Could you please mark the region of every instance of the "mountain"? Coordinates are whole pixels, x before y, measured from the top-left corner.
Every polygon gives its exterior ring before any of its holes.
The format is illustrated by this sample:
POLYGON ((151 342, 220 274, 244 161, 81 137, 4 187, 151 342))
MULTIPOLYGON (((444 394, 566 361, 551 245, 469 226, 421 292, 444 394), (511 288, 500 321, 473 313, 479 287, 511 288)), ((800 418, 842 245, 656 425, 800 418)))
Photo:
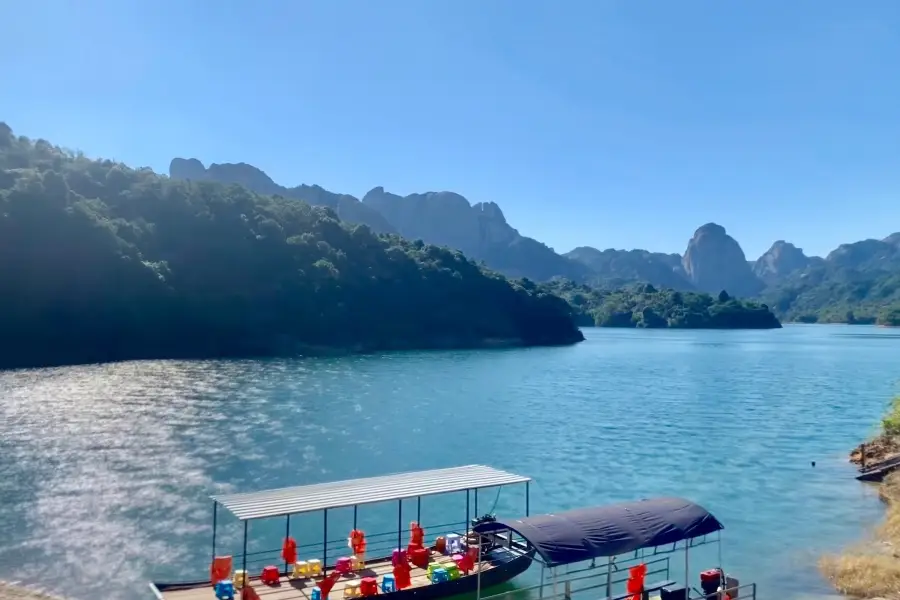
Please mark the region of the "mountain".
POLYGON ((682 266, 689 282, 700 291, 717 294, 724 289, 733 296, 742 297, 752 297, 759 293, 764 286, 752 271, 740 246, 735 239, 728 235, 724 227, 714 223, 707 223, 696 230, 689 242, 682 260, 682 266))
POLYGON ((843 244, 827 255, 826 262, 834 266, 865 271, 897 270, 900 266, 900 233, 895 233, 883 240, 869 239, 853 243, 843 244))
POLYGON ((363 204, 356 198, 350 195, 333 193, 318 186, 301 185, 291 188, 287 188, 276 183, 263 171, 247 163, 237 163, 211 164, 207 170, 199 159, 174 158, 170 163, 169 172, 170 178, 179 180, 206 181, 240 185, 255 193, 267 195, 278 195, 288 198, 301 200, 315 206, 322 206, 332 209, 342 221, 352 224, 364 224, 377 233, 397 233, 396 229, 377 211, 363 204))
POLYGON ((761 295, 781 315, 789 319, 810 322, 837 322, 860 323, 876 322, 897 325, 897 316, 900 306, 900 233, 895 233, 881 240, 870 239, 841 245, 822 259, 813 257, 805 269, 795 270, 778 279, 773 280, 761 295))
POLYGON ((711 222, 698 228, 690 240, 683 256, 642 250, 602 250, 582 245, 562 256, 537 240, 523 236, 507 222, 500 207, 492 202, 471 204, 464 196, 451 192, 432 192, 399 196, 376 186, 359 201, 352 196, 333 193, 318 186, 283 187, 270 179, 264 172, 248 164, 213 164, 207 169, 196 159, 174 159, 170 167, 171 178, 239 184, 259 193, 303 200, 333 209, 343 222, 367 224, 374 232, 399 234, 405 238, 456 249, 507 276, 542 281, 562 278, 608 290, 627 285, 642 283, 676 290, 706 292, 715 296, 722 290, 739 298, 760 298, 770 303, 778 315, 788 319, 874 320, 890 309, 895 301, 894 276, 900 272, 900 231, 881 240, 871 239, 841 245, 824 258, 806 256, 801 249, 784 240, 778 240, 757 261, 747 260, 738 242, 720 225, 711 222), (855 309, 861 316, 848 317, 855 309))
POLYGON ((657 286, 680 290, 693 290, 693 285, 688 281, 682 266, 680 255, 651 252, 644 250, 621 250, 609 249, 602 251, 592 247, 582 246, 562 255, 591 269, 588 281, 600 287, 613 287, 634 283, 650 283, 657 286))
POLYGON ((349 195, 332 193, 318 186, 301 185, 289 189, 276 183, 261 170, 245 163, 229 164, 212 164, 207 170, 198 159, 175 158, 170 162, 169 176, 174 179, 216 182, 241 185, 254 192, 302 200, 314 205, 330 207, 344 222, 366 224, 376 233, 397 233, 409 240, 420 239, 426 243, 460 250, 471 258, 484 261, 487 266, 510 277, 526 277, 540 282, 559 276, 584 281, 589 271, 579 264, 564 258, 542 243, 522 235, 508 224, 499 206, 491 202, 472 205, 465 197, 452 192, 433 192, 400 196, 386 192, 383 187, 372 188, 361 200, 349 195))
POLYGON ((400 235, 408 239, 420 239, 428 243, 458 249, 468 256, 485 262, 487 266, 510 277, 526 277, 538 281, 546 281, 556 276, 580 281, 588 277, 589 271, 585 266, 561 256, 547 246, 531 238, 523 236, 507 222, 500 207, 492 202, 471 204, 464 196, 451 192, 433 192, 401 196, 387 192, 380 186, 369 191, 362 199, 363 204, 377 210, 396 228, 400 235))
MULTIPOLYGON (((335 210, 277 196, 261 196, 240 186, 159 176, 148 169, 134 169, 106 160, 89 160, 43 141, 17 137, 8 126, 0 122, 0 332, 0 368, 148 358, 290 355, 309 352, 577 343, 583 339, 568 303, 531 282, 515 283, 484 269, 457 251, 372 233, 370 227, 340 223, 335 210)), ((230 172, 250 179, 259 175, 254 169, 237 169, 230 172)))
POLYGON ((762 255, 752 265, 752 272, 763 282, 770 284, 784 279, 797 271, 801 271, 815 263, 819 263, 823 260, 817 257, 811 258, 806 256, 803 251, 794 245, 783 240, 778 240, 762 255))

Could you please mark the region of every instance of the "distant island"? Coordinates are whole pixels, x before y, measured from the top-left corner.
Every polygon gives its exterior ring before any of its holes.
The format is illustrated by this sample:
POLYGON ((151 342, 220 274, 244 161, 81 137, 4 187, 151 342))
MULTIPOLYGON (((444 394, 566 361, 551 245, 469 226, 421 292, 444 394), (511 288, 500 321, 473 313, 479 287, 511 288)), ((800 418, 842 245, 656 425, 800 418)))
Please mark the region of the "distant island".
POLYGON ((3 334, 0 368, 150 358, 257 356, 331 351, 570 344, 584 339, 565 300, 530 282, 515 282, 481 267, 458 251, 373 232, 367 225, 343 225, 334 210, 283 197, 258 195, 239 185, 175 180, 106 160, 92 160, 44 142, 15 136, 8 126, 0 122, 0 325, 3 334))
POLYGON ((670 289, 659 290, 650 284, 640 284, 622 289, 604 291, 566 281, 551 282, 548 287, 568 301, 573 307, 577 324, 584 326, 639 328, 727 329, 774 329, 783 327, 767 305, 731 298, 725 290, 715 297, 705 293, 685 292, 670 289))

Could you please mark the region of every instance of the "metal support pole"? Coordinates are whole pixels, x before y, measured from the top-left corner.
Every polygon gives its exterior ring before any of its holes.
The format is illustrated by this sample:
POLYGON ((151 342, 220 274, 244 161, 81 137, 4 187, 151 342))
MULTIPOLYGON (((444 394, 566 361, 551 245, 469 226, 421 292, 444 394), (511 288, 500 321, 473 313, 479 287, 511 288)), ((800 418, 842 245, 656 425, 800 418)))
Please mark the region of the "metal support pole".
POLYGON ((328 533, 327 520, 328 512, 327 508, 323 510, 323 554, 322 565, 323 577, 327 572, 327 553, 328 533))
POLYGON ((477 518, 481 516, 478 513, 478 489, 474 489, 474 517, 477 518))
MULTIPOLYGON (((481 581, 482 567, 481 569, 482 561, 482 538, 481 534, 477 534, 478 552, 478 562, 476 566, 477 570, 476 600, 480 600, 481 596, 481 581)), ((476 498, 477 496, 477 489, 476 491, 476 498)))
MULTIPOLYGON (((290 536, 290 522, 291 516, 287 514, 286 519, 286 527, 285 542, 290 536)), ((288 568, 289 564, 286 559, 285 562, 285 574, 289 573, 288 572, 288 568)))
POLYGON ((422 525, 421 518, 421 496, 420 496, 418 497, 417 498, 417 522, 420 526, 422 525))
POLYGON ((245 519, 244 523, 243 542, 243 548, 242 567, 244 574, 245 579, 241 582, 244 584, 249 584, 249 579, 247 575, 247 552, 248 530, 249 521, 245 519))
POLYGON ((525 487, 526 485, 525 504, 525 511, 526 517, 530 515, 530 482, 526 480, 525 487))
POLYGON ((543 598, 544 576, 544 575, 546 568, 543 564, 541 567, 540 579, 539 592, 539 598, 543 598))
POLYGON ((685 540, 685 586, 688 591, 688 597, 690 597, 690 588, 691 590, 690 581, 689 558, 689 547, 690 543, 689 540, 685 540))
POLYGON ((465 528, 468 533, 470 525, 470 491, 468 488, 466 491, 466 515, 465 528))
POLYGON ((397 548, 402 550, 402 499, 398 501, 398 543, 397 548))
POLYGON ((606 598, 609 599, 612 597, 611 588, 611 583, 612 561, 612 557, 608 557, 607 579, 606 584, 606 598))
POLYGON ((358 505, 354 505, 353 508, 353 530, 357 529, 358 517, 358 505))
POLYGON ((216 551, 216 544, 217 522, 217 509, 218 503, 214 500, 213 519, 212 546, 212 559, 211 564, 215 561, 216 551))

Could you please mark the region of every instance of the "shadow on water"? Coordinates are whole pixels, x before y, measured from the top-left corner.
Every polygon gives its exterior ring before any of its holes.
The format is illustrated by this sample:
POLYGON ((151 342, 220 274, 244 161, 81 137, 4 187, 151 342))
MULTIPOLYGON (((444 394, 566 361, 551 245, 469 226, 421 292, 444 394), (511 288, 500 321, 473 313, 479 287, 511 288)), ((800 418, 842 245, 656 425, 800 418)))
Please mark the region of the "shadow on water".
MULTIPOLYGON (((511 582, 507 582, 502 584, 488 588, 483 589, 481 594, 482 598, 504 594, 504 600, 530 600, 538 596, 533 590, 528 590, 529 584, 521 582, 517 583, 511 582)), ((479 596, 473 592, 452 597, 456 600, 475 600, 479 596)))

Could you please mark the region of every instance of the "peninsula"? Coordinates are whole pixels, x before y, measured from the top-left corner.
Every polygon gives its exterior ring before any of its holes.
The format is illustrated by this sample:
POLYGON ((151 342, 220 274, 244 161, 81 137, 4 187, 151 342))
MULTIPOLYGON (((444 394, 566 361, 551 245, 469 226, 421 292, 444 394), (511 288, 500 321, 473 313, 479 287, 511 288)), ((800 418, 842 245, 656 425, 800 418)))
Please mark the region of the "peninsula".
POLYGON ((239 185, 176 180, 107 160, 93 160, 43 141, 16 136, 8 126, 0 122, 0 328, 4 332, 0 368, 150 358, 292 355, 324 351, 368 351, 388 349, 570 344, 584 340, 565 301, 537 286, 511 280, 483 268, 457 251, 374 233, 369 226, 342 224, 334 210, 276 196, 261 196, 239 185))

